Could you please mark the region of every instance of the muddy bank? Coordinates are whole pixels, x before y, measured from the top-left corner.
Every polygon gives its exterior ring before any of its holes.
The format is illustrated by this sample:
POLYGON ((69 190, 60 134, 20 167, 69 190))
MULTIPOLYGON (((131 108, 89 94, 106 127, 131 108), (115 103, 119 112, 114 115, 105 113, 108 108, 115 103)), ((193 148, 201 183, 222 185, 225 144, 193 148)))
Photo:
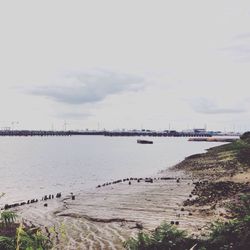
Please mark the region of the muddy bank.
POLYGON ((195 198, 184 201, 184 206, 188 206, 193 205, 203 206, 209 204, 212 206, 216 205, 219 202, 223 200, 230 199, 240 194, 245 194, 249 192, 250 192, 250 187, 249 183, 238 183, 231 181, 219 181, 215 182, 201 181, 195 183, 195 186, 192 192, 190 197, 192 197, 192 195, 195 195, 195 198))
POLYGON ((198 181, 194 183, 194 188, 191 193, 190 197, 183 203, 186 208, 198 208, 207 214, 217 216, 221 219, 230 218, 230 214, 228 214, 228 206, 238 200, 241 195, 250 194, 250 142, 243 140, 237 140, 235 142, 221 146, 208 149, 207 153, 193 155, 186 158, 186 159, 172 168, 176 170, 182 170, 198 181))
POLYGON ((183 161, 172 168, 172 169, 177 170, 182 170, 191 175, 195 178, 201 179, 205 179, 213 181, 218 180, 221 178, 230 177, 232 178, 238 174, 243 173, 248 173, 250 166, 250 142, 243 140, 238 140, 231 143, 224 145, 208 149, 206 153, 200 154, 196 154, 188 157, 183 161))
POLYGON ((72 195, 64 196, 63 193, 61 198, 42 201, 15 208, 21 218, 27 222, 34 224, 43 228, 46 233, 47 228, 51 228, 60 235, 63 227, 63 235, 57 243, 58 249, 121 249, 124 241, 141 230, 149 231, 153 230, 164 221, 177 225, 179 228, 187 230, 196 237, 201 231, 205 230, 212 217, 205 216, 196 209, 195 211, 191 208, 183 208, 183 203, 189 196, 194 187, 192 178, 183 177, 171 178, 164 176, 155 179, 151 182, 132 180, 129 182, 123 182, 94 189, 90 192, 82 192, 74 195, 76 199, 72 200, 72 195), (43 207, 46 201, 47 206, 43 207))

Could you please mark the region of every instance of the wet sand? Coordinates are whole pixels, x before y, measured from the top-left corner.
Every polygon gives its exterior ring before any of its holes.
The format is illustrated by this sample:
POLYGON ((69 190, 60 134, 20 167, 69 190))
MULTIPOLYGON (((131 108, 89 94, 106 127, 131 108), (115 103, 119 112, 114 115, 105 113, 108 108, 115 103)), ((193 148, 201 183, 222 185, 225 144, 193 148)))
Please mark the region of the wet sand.
MULTIPOLYGON (((187 207, 183 207, 183 203, 189 196, 194 187, 192 180, 187 176, 178 182, 176 179, 166 180, 154 180, 152 184, 144 181, 139 183, 135 180, 131 181, 131 185, 125 182, 94 189, 90 191, 75 194, 75 200, 72 200, 70 195, 66 196, 62 195, 61 199, 53 199, 31 204, 16 208, 20 217, 27 222, 31 221, 34 225, 39 226, 45 231, 45 227, 55 227, 51 236, 57 244, 58 249, 122 249, 123 242, 138 232, 141 225, 145 231, 153 230, 164 221, 171 223, 177 222, 178 228, 187 230, 191 234, 198 235, 204 230, 212 218, 208 215, 203 215, 198 208, 187 207), (56 238, 57 232, 59 236, 56 242, 56 238), (48 206, 44 207, 45 202, 48 206)), ((184 176, 183 175, 179 171, 180 176, 184 176)), ((178 176, 178 172, 174 173, 178 176)))
POLYGON ((239 161, 238 154, 230 148, 237 146, 237 143, 209 149, 207 153, 190 156, 170 170, 161 172, 151 183, 141 180, 138 184, 137 180, 131 180, 131 186, 128 179, 115 184, 102 184, 97 188, 75 194, 75 200, 71 200, 71 194, 62 194, 62 198, 43 201, 15 208, 20 218, 42 228, 55 244, 57 249, 123 249, 123 242, 132 236, 136 235, 140 230, 151 231, 165 221, 185 230, 194 237, 205 237, 212 222, 218 219, 227 221, 228 215, 224 205, 250 190, 249 177, 249 169, 239 161), (47 207, 43 206, 47 202, 47 207), (168 177, 176 177, 168 179, 168 177))

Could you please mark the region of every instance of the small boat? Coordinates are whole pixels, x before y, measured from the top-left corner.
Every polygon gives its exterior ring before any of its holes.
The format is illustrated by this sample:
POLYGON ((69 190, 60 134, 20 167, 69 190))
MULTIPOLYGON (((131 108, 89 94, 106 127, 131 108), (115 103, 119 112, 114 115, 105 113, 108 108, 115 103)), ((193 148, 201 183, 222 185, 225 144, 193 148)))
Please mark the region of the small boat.
POLYGON ((153 144, 153 141, 145 140, 141 140, 139 139, 138 138, 137 143, 142 144, 153 144))

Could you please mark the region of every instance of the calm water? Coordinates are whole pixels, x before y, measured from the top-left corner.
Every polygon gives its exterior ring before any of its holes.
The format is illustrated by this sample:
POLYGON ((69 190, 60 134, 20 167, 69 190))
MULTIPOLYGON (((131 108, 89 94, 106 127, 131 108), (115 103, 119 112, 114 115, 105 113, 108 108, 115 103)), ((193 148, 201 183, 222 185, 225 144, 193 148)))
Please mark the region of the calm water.
POLYGON ((17 137, 0 137, 0 193, 6 193, 0 200, 0 206, 6 203, 17 202, 33 198, 40 198, 46 194, 61 192, 68 193, 72 191, 86 190, 104 182, 132 176, 133 177, 144 177, 155 174, 159 171, 165 169, 182 160, 187 156, 195 153, 204 152, 204 150, 218 144, 210 142, 188 142, 186 138, 151 138, 155 141, 153 145, 144 145, 136 143, 137 138, 92 136, 74 136, 70 137, 29 137, 25 138, 17 137))

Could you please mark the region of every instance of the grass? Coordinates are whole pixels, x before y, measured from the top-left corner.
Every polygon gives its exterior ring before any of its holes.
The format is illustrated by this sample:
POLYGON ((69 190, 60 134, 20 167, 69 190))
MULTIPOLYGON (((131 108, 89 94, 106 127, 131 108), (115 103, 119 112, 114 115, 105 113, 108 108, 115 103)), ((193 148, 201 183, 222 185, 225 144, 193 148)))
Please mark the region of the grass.
POLYGON ((228 157, 231 159, 235 159, 246 167, 250 167, 250 138, 248 138, 250 135, 250 133, 248 132, 241 137, 241 139, 237 140, 232 143, 213 148, 211 148, 208 152, 213 154, 215 153, 222 158, 223 158, 223 155, 226 159, 228 157))

